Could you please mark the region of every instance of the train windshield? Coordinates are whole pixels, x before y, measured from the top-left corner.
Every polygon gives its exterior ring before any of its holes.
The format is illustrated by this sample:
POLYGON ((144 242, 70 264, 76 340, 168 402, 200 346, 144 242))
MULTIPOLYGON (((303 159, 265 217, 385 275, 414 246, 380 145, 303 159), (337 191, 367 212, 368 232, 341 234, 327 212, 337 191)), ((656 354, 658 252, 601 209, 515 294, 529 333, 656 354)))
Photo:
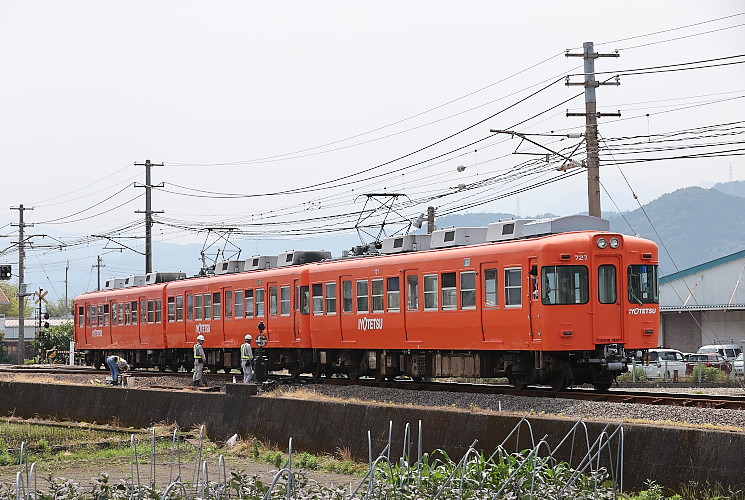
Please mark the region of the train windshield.
POLYGON ((584 304, 588 302, 589 298, 589 290, 588 269, 584 266, 546 266, 542 268, 542 281, 543 289, 541 295, 543 304, 584 304))
POLYGON ((658 282, 658 265, 631 265, 628 269, 628 282, 629 302, 640 304, 659 303, 658 282))

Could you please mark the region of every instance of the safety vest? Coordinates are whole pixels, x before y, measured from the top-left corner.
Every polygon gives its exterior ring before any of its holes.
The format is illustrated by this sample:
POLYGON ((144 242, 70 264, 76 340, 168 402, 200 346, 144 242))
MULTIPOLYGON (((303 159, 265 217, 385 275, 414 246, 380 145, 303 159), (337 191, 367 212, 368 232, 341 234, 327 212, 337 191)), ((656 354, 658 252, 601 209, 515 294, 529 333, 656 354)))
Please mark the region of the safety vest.
POLYGON ((193 347, 194 355, 194 359, 197 360, 197 359, 201 360, 202 358, 202 357, 198 352, 198 348, 200 344, 196 343, 193 347))
POLYGON ((249 354, 250 350, 250 346, 248 343, 244 343, 241 347, 241 358, 244 359, 251 359, 251 355, 249 354))

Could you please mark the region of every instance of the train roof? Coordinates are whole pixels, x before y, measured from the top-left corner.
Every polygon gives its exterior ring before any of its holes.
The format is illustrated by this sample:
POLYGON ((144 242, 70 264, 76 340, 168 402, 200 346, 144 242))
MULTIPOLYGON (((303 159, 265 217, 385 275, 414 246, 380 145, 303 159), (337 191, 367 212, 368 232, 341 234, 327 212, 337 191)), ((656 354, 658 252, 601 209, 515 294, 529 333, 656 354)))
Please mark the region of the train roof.
MULTIPOLYGON (((380 244, 356 247, 350 252, 344 252, 340 258, 334 259, 329 251, 291 250, 276 256, 257 255, 247 259, 217 262, 213 275, 187 277, 185 273, 151 273, 147 275, 134 275, 123 279, 112 278, 106 282, 106 289, 101 292, 90 292, 86 295, 130 287, 135 288, 158 285, 176 281, 188 280, 190 287, 202 280, 207 284, 216 274, 229 281, 234 275, 238 280, 247 273, 262 271, 275 271, 279 274, 286 274, 289 268, 300 270, 312 264, 348 264, 352 261, 363 262, 370 258, 399 255, 408 255, 415 253, 420 256, 427 254, 427 259, 436 257, 441 251, 459 248, 468 248, 522 241, 526 242, 558 234, 609 232, 610 226, 609 221, 591 216, 576 215, 572 216, 542 219, 510 219, 492 223, 485 227, 453 228, 440 229, 430 234, 414 234, 394 236, 384 239, 380 244)), ((634 237, 624 236, 625 240, 634 237)))

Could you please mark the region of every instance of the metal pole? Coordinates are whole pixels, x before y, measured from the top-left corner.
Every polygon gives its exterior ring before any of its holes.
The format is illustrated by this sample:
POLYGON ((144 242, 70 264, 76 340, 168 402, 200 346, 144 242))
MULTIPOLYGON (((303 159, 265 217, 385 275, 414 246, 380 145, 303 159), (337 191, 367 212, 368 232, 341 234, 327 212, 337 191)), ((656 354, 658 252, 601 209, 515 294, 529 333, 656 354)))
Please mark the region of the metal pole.
POLYGON ((431 206, 429 208, 428 206, 427 217, 427 233, 430 234, 435 230, 435 207, 431 206))
POLYGON ((24 231, 24 208, 21 203, 18 208, 19 212, 19 231, 18 242, 19 252, 18 277, 19 317, 17 355, 17 361, 19 365, 23 365, 25 357, 25 341, 24 328, 25 296, 24 269, 25 264, 24 231))
POLYGON ((69 259, 66 263, 65 274, 65 299, 64 316, 67 317, 68 313, 68 281, 69 263, 69 259))

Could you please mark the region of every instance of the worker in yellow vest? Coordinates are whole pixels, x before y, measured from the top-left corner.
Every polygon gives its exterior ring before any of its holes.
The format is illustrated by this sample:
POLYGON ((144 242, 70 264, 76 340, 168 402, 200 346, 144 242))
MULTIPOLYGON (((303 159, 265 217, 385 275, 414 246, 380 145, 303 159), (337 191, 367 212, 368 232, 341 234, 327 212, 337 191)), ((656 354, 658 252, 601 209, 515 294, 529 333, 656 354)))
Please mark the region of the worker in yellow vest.
POLYGON ((200 334, 197 337, 197 343, 194 344, 193 349, 194 364, 193 385, 195 388, 203 384, 203 375, 205 356, 204 350, 202 346, 205 340, 204 336, 200 334))
POLYGON ((251 335, 245 335, 245 343, 241 345, 241 362, 243 373, 243 383, 247 384, 251 382, 253 377, 253 357, 251 343, 252 339, 251 335))

